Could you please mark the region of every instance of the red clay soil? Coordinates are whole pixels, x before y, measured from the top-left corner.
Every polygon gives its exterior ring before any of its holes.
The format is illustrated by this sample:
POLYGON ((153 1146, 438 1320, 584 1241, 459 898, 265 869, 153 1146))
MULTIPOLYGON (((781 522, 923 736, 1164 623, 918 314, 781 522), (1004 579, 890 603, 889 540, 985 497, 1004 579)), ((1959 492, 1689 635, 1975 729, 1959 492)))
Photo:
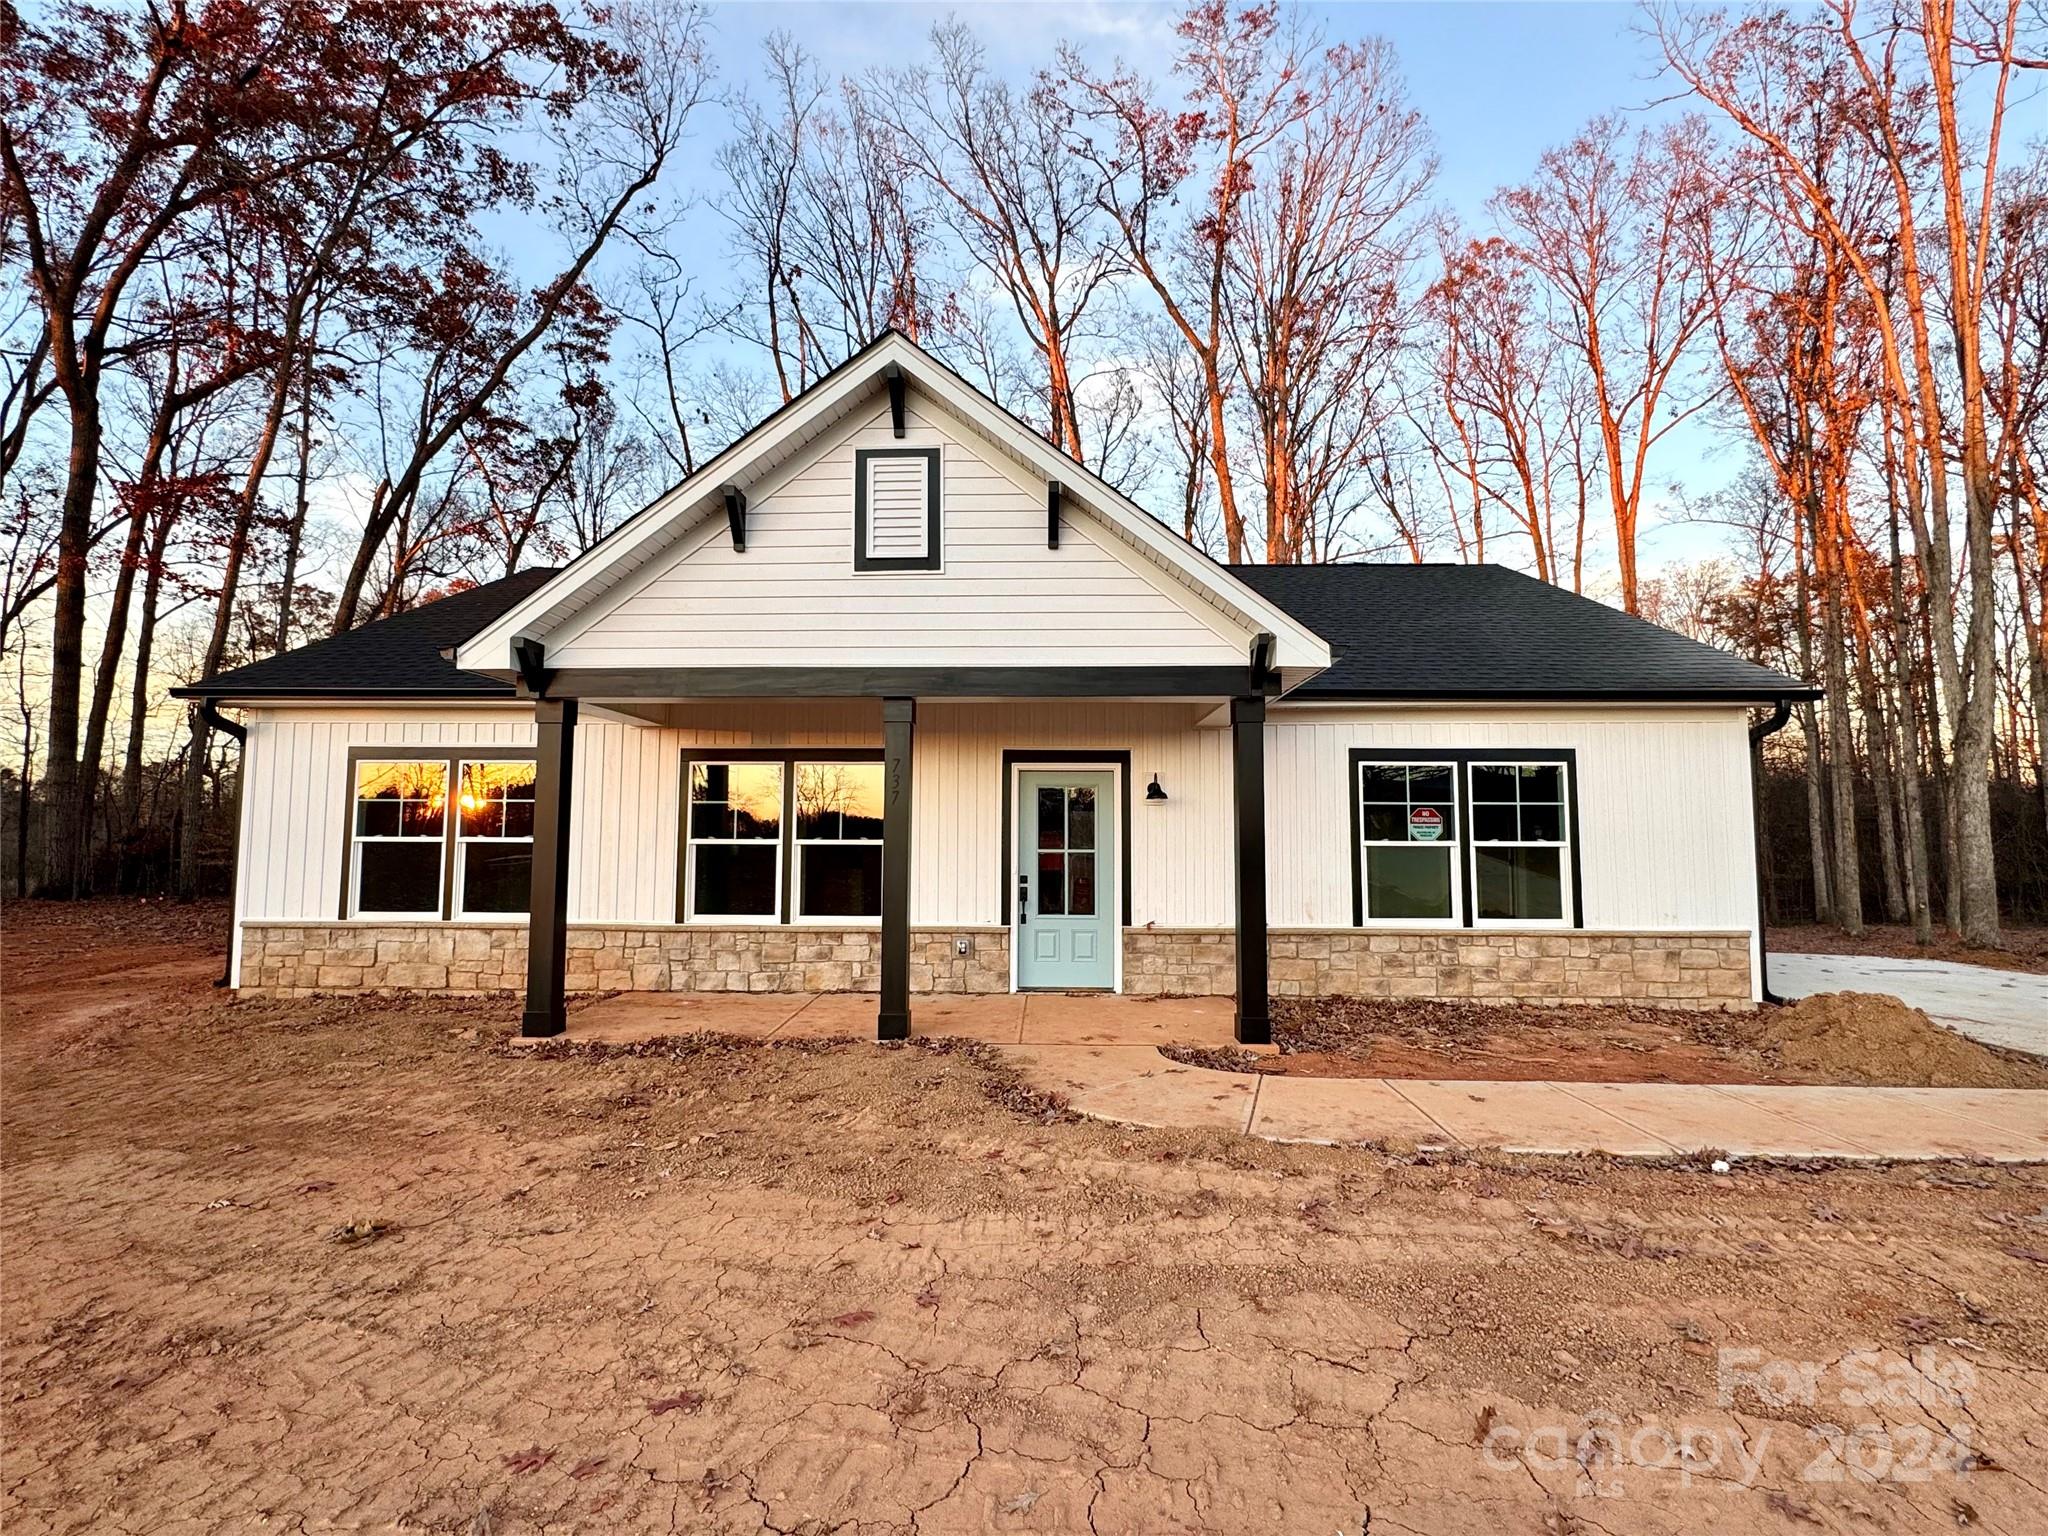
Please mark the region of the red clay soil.
POLYGON ((163 961, 161 939, 106 913, 101 946, 56 969, 25 952, 74 924, 9 914, 0 1046, 5 1176, 0 1182, 0 1524, 8 1534, 287 1531, 837 1533, 1504 1533, 1657 1536, 2039 1530, 2047 1502, 2048 1168, 1648 1168, 1598 1160, 1404 1156, 1080 1122, 1024 1093, 989 1048, 689 1040, 626 1050, 512 1048, 513 1002, 339 999, 231 1004, 207 987, 208 953, 163 961))
POLYGON ((1403 1002, 1357 998, 1279 999, 1272 1005, 1276 1054, 1257 1055, 1233 1050, 1168 1050, 1174 1060, 1272 1075, 1353 1078, 1663 1083, 1851 1085, 2048 1088, 2048 1061, 1968 1040, 1891 997, 1830 993, 1784 1007, 1737 1014, 1607 1006, 1547 1008, 1485 1003, 1403 1002))
POLYGON ((2048 926, 2005 925, 2003 933, 2007 948, 2001 951, 1972 948, 1946 929, 1937 929, 1933 942, 1925 947, 1916 944, 1910 926, 1869 925, 1861 937, 1851 939, 1836 928, 1821 924, 1772 925, 1767 936, 1770 949, 1783 953, 1864 955, 1888 958, 1939 960, 2035 974, 2048 973, 2048 926))

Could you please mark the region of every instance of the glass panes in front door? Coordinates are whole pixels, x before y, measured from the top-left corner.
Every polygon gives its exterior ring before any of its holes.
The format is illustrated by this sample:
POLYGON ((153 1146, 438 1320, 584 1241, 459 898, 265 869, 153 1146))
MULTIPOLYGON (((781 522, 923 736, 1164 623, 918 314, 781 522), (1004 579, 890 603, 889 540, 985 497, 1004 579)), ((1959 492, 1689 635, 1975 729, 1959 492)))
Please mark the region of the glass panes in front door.
POLYGON ((1094 916, 1096 909, 1096 846, 1097 792, 1092 785, 1041 785, 1038 789, 1038 877, 1035 891, 1036 909, 1041 915, 1094 916))
POLYGON ((1016 946, 1018 985, 1027 988, 1109 989, 1115 985, 1115 947, 1118 939, 1117 826, 1113 775, 1106 771, 1082 769, 1031 769, 1020 772, 1018 781, 1016 946))

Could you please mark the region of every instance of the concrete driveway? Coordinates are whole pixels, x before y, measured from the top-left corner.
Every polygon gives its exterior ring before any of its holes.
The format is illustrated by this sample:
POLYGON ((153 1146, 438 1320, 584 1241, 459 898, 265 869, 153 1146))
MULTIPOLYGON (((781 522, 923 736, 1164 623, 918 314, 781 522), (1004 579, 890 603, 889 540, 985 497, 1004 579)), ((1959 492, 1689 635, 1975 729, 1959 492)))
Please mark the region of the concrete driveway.
POLYGON ((1768 958, 1768 975, 1774 990, 1790 999, 1833 990, 1892 994, 1965 1034, 1989 1043, 2048 1056, 2048 977, 1944 961, 1846 955, 1772 954, 1768 958))

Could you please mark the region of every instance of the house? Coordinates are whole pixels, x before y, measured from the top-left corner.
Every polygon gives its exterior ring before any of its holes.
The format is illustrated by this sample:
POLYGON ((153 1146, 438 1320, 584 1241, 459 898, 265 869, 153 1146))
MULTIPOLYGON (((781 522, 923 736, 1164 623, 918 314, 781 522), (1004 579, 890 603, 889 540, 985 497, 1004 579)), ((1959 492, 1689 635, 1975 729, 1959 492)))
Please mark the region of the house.
POLYGON ((1197 551, 901 335, 888 332, 564 569, 529 571, 178 691, 246 722, 231 978, 244 991, 525 988, 527 1034, 561 1031, 566 990, 875 990, 880 1038, 906 1035, 917 994, 1047 988, 1236 996, 1239 1038, 1264 1040, 1272 993, 1747 1005, 1760 995, 1761 949, 1747 712, 1811 695, 1802 683, 1497 566, 1224 567, 1197 551))

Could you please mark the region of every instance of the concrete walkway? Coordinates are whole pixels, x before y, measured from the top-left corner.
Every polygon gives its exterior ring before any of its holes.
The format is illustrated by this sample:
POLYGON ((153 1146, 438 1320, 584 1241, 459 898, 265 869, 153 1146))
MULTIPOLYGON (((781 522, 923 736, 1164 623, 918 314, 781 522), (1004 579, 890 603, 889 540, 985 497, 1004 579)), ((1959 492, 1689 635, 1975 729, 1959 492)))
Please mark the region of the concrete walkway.
POLYGON ((1849 955, 1787 954, 1770 954, 1767 969, 1773 989, 1789 999, 1823 992, 1858 991, 1893 995, 1962 1033, 1988 1043, 2048 1056, 2048 977, 1944 961, 1849 955))
POLYGON ((1956 1158, 2048 1163, 2048 1091, 1890 1088, 1774 1087, 1312 1078, 1217 1071, 1175 1064, 1150 1047, 1020 1045, 1007 1052, 1037 1085, 1063 1094, 1078 1113, 1133 1125, 1224 1129, 1284 1141, 1342 1144, 1396 1139, 1427 1147, 1658 1157, 1712 1149, 1749 1157, 1888 1159, 1956 1158))

